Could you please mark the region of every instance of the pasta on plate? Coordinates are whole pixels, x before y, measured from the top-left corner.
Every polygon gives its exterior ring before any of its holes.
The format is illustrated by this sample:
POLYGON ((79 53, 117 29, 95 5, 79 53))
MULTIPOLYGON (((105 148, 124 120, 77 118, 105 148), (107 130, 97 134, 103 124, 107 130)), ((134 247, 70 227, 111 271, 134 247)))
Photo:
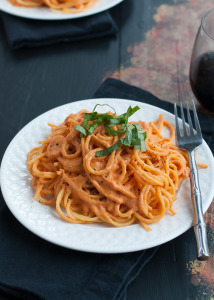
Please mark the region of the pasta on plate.
POLYGON ((63 12, 64 13, 78 13, 86 11, 93 7, 99 0, 7 0, 13 5, 23 7, 39 7, 46 6, 54 10, 58 10, 63 12))
POLYGON ((128 122, 128 117, 134 113, 135 107, 129 115, 125 114, 117 116, 111 112, 105 114, 91 113, 85 110, 70 114, 60 126, 50 124, 52 131, 40 145, 29 152, 27 162, 29 171, 32 176, 32 185, 35 190, 35 198, 45 205, 54 205, 59 215, 66 221, 72 223, 86 223, 105 222, 118 227, 125 226, 135 223, 140 223, 145 229, 150 230, 149 225, 160 221, 166 213, 175 214, 172 207, 176 198, 176 194, 183 180, 189 176, 190 170, 186 153, 177 147, 174 143, 175 132, 173 127, 169 122, 165 121, 163 115, 159 116, 158 120, 148 123, 142 121, 136 122, 128 122), (161 133, 164 127, 169 131, 171 137, 164 137, 161 133))

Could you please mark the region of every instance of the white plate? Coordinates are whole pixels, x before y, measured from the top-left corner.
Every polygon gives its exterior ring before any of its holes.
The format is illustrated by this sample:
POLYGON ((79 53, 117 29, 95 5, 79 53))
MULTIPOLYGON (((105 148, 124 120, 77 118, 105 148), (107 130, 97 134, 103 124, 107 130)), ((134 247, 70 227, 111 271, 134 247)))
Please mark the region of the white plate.
POLYGON ((0 0, 0 10, 13 15, 26 18, 41 20, 59 20, 72 19, 84 17, 99 13, 108 9, 109 9, 123 1, 124 0, 99 0, 99 1, 95 6, 88 10, 84 12, 67 14, 59 12, 54 11, 47 7, 32 8, 28 8, 13 6, 9 1, 5 0, 0 0))
MULTIPOLYGON (((129 120, 143 120, 149 122, 157 119, 160 113, 164 114, 165 119, 174 124, 174 116, 167 112, 156 107, 134 101, 114 99, 92 99, 75 102, 58 107, 43 114, 32 121, 27 125, 17 134, 8 147, 3 158, 1 168, 1 186, 4 198, 9 208, 16 218, 27 228, 34 233, 42 238, 58 245, 73 249, 91 252, 104 253, 116 253, 129 252, 149 248, 166 242, 178 236, 187 230, 192 226, 193 218, 193 213, 190 195, 190 188, 188 179, 183 182, 178 194, 178 198, 173 207, 176 212, 175 217, 167 213, 159 223, 151 225, 152 231, 147 232, 138 224, 131 225, 123 228, 114 228, 104 224, 71 224, 66 222, 59 217, 54 208, 46 207, 33 199, 34 191, 31 186, 31 178, 28 172, 26 164, 26 157, 29 150, 38 145, 38 141, 43 140, 50 132, 50 128, 47 124, 48 122, 58 124, 64 121, 65 117, 71 113, 75 113, 84 108, 91 111, 97 103, 103 104, 107 103, 114 106, 118 114, 124 113, 127 109, 129 105, 133 106, 138 105, 141 109, 132 116, 129 120)), ((214 163, 213 156, 207 144, 204 141, 198 152, 198 160, 202 163, 209 163, 209 169, 199 169, 199 175, 203 199, 203 211, 205 212, 208 208, 214 195, 214 163)), ((107 109, 101 106, 98 111, 102 112, 107 109)))

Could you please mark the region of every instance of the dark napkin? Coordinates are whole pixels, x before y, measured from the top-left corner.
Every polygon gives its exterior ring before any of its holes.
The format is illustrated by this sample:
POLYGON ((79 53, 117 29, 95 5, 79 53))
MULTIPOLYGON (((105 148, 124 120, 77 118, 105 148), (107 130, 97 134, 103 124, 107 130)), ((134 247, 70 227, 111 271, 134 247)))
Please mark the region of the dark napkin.
POLYGON ((126 299, 126 290, 129 284, 134 280, 141 270, 156 252, 157 248, 133 253, 119 254, 97 254, 85 253, 62 248, 47 242, 39 238, 23 227, 13 216, 5 205, 0 210, 0 299, 4 299, 3 295, 10 299, 26 299, 33 300, 40 299, 57 300, 61 299, 66 300, 119 300, 126 299))
POLYGON ((4 27, 7 39, 11 49, 19 49, 25 47, 38 47, 55 44, 59 43, 93 39, 95 38, 99 38, 110 35, 115 35, 117 32, 117 27, 108 10, 101 13, 82 18, 56 21, 48 21, 34 20, 13 16, 3 12, 0 12, 1 19, 4 27))

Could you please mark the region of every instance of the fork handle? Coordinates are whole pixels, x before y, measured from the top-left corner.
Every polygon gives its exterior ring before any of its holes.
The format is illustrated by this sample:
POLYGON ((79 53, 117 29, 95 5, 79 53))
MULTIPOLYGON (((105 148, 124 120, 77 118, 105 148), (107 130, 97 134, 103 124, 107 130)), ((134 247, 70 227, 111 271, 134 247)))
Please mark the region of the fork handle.
POLYGON ((194 229, 197 243, 198 259, 199 260, 208 260, 209 258, 209 253, 207 237, 206 225, 203 214, 202 203, 202 198, 199 184, 199 180, 198 171, 195 158, 195 151, 190 151, 192 152, 188 152, 191 171, 190 177, 191 187, 191 196, 193 205, 194 213, 194 229))

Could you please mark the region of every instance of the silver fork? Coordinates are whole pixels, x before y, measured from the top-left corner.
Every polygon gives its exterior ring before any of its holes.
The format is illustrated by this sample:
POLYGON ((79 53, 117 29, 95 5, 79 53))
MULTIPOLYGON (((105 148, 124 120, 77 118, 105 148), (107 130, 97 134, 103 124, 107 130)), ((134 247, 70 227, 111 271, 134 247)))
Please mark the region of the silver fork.
POLYGON ((202 203, 202 198, 199 184, 199 180, 197 167, 195 159, 195 149, 199 147, 202 143, 202 135, 200 126, 195 106, 193 99, 192 101, 193 111, 195 127, 196 130, 194 130, 190 114, 188 103, 186 104, 187 112, 188 125, 186 125, 182 103, 180 100, 180 106, 183 129, 183 135, 181 132, 179 126, 177 110, 176 104, 174 104, 174 110, 176 126, 177 143, 179 148, 183 149, 187 151, 189 156, 190 169, 191 195, 193 205, 194 213, 194 228, 197 244, 198 256, 198 260, 209 260, 209 252, 207 238, 206 224, 203 216, 202 203))

